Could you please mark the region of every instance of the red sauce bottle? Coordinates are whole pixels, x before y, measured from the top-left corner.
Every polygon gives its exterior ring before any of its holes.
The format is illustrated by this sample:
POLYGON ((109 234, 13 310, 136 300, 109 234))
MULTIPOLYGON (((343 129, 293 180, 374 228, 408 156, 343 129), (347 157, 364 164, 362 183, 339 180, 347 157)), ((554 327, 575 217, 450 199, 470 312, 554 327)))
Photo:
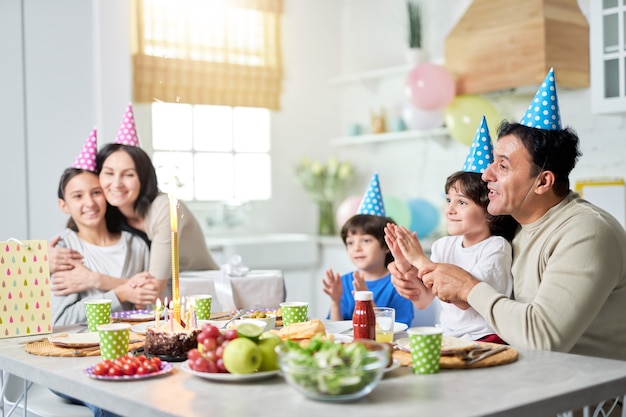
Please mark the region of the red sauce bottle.
POLYGON ((373 293, 370 291, 356 291, 354 295, 356 303, 352 318, 353 326, 353 339, 368 339, 375 340, 375 332, 376 320, 373 305, 373 293))

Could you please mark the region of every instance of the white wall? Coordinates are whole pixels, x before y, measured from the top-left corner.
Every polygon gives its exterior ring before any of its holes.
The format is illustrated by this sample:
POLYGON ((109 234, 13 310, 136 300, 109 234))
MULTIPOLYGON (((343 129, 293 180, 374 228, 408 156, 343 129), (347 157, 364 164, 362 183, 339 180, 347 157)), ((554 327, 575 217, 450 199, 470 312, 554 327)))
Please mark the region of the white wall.
MULTIPOLYGON (((403 99, 403 76, 393 77, 380 83, 377 90, 371 92, 358 85, 332 86, 326 81, 338 75, 404 64, 404 0, 285 0, 283 27, 285 77, 283 87, 282 110, 272 115, 273 200, 255 205, 242 229, 259 232, 315 232, 316 209, 293 179, 293 169, 301 157, 324 158, 334 155, 352 160, 358 168, 359 180, 348 194, 362 194, 373 170, 379 171, 384 192, 402 198, 419 196, 440 202, 445 177, 460 167, 468 149, 451 139, 395 142, 333 148, 328 145, 330 138, 343 136, 348 122, 354 120, 368 121, 370 109, 385 106, 390 117, 396 114, 403 99)), ((0 210, 0 240, 9 237, 48 239, 63 227, 65 218, 56 206, 56 186, 62 170, 70 165, 94 125, 98 125, 100 145, 112 140, 126 104, 130 99, 130 61, 128 53, 128 0, 0 0, 0 48, 3 52, 3 64, 0 68, 0 141, 0 184, 2 191, 0 210)), ((578 130, 584 155, 573 174, 573 179, 599 175, 626 177, 626 144, 622 141, 625 115, 592 116, 589 89, 571 91, 560 89, 559 94, 563 122, 578 130)), ((432 60, 441 62, 446 34, 463 13, 470 0, 440 0, 426 2, 425 43, 432 60)), ((497 98, 504 117, 518 119, 531 97, 497 98)), ((583 12, 587 15, 589 0, 579 0, 583 12)), ((149 134, 146 126, 139 126, 140 133, 149 134)))

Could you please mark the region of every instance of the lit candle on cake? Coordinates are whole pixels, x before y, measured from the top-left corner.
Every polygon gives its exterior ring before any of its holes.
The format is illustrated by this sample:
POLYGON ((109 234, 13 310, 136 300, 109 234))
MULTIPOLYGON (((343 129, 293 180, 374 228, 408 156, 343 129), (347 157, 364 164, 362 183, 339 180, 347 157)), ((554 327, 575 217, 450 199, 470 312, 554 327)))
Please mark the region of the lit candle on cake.
POLYGON ((179 271, 178 235, 177 226, 177 200, 172 193, 169 194, 171 229, 171 247, 172 257, 171 261, 172 265, 172 296, 173 308, 171 316, 171 320, 175 320, 180 323, 180 316, 179 271))
POLYGON ((155 317, 155 328, 159 329, 158 328, 159 324, 161 305, 161 303, 160 299, 158 299, 156 300, 155 317))

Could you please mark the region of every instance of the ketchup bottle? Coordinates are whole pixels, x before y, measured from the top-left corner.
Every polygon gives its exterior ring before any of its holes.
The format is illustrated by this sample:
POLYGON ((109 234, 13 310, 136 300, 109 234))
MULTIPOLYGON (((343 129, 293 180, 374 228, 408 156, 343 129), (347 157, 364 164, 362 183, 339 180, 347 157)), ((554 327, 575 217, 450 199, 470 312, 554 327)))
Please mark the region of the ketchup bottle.
POLYGON ((373 293, 370 291, 356 291, 354 295, 356 303, 352 318, 353 328, 353 339, 368 339, 375 340, 375 332, 376 320, 373 305, 373 293))

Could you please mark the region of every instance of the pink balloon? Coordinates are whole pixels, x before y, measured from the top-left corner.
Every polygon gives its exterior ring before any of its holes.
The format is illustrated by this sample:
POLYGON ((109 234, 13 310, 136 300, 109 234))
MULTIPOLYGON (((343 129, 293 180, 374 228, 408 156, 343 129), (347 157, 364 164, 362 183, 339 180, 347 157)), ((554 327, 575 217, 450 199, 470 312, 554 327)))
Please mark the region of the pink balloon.
POLYGON ((409 72, 405 85, 405 93, 408 98, 416 108, 429 111, 437 110, 445 108, 455 97, 456 91, 455 83, 454 79, 444 66, 431 63, 424 63, 419 65, 409 72))
POLYGON ((336 213, 336 222, 339 229, 344 225, 346 221, 356 214, 363 197, 356 195, 355 196, 351 196, 345 199, 339 206, 336 213))
POLYGON ((405 124, 409 129, 420 130, 425 130, 432 129, 443 126, 445 118, 445 114, 444 110, 427 111, 418 109, 409 102, 408 101, 403 104, 402 114, 402 118, 405 124))

